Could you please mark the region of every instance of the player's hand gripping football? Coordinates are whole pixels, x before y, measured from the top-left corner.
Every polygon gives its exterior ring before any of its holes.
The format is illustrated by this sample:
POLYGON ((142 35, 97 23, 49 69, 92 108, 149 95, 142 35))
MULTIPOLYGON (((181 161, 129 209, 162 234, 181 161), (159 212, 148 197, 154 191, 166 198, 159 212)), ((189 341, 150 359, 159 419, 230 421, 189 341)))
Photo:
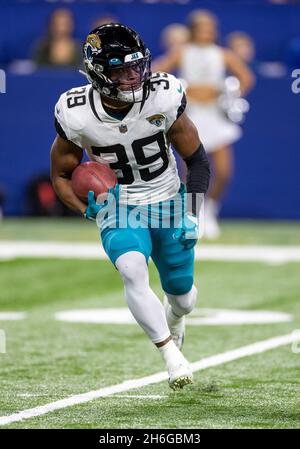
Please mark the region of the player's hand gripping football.
POLYGON ((93 191, 89 191, 88 194, 88 205, 83 216, 87 219, 95 221, 98 213, 104 208, 107 207, 107 206, 112 194, 114 196, 117 201, 119 194, 119 187, 118 183, 114 188, 110 188, 108 191, 108 195, 107 199, 103 202, 98 204, 97 202, 96 204, 95 196, 93 191))
POLYGON ((186 250, 193 248, 196 244, 199 236, 198 233, 198 221, 196 216, 189 214, 188 213, 185 217, 184 221, 181 228, 177 229, 173 236, 173 237, 181 243, 186 250))

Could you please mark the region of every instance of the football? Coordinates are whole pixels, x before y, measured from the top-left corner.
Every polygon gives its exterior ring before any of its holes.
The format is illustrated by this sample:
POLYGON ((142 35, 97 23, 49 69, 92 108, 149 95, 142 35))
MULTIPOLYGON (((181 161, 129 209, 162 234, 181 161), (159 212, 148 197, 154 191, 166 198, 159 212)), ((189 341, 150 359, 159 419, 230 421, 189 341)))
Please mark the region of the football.
POLYGON ((73 171, 71 181, 72 188, 77 197, 86 203, 87 203, 87 197, 90 190, 94 191, 96 199, 100 195, 100 200, 105 200, 108 189, 115 186, 117 182, 116 176, 114 172, 108 165, 99 163, 94 161, 89 161, 81 164, 73 171))

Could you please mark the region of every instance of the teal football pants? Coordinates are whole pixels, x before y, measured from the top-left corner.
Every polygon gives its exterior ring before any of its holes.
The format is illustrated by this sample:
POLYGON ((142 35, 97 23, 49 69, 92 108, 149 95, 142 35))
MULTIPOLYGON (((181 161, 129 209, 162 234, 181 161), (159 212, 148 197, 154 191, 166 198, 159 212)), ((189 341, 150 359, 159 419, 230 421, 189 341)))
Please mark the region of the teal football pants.
POLYGON ((178 240, 175 240, 173 236, 176 230, 173 223, 167 228, 161 228, 148 226, 135 228, 127 227, 126 228, 118 227, 114 228, 108 227, 101 231, 101 237, 103 246, 106 253, 114 265, 119 256, 128 252, 133 251, 141 252, 145 257, 148 264, 149 257, 151 257, 158 270, 163 290, 167 293, 174 295, 181 295, 190 291, 193 285, 194 261, 194 248, 188 250, 183 247, 178 240))

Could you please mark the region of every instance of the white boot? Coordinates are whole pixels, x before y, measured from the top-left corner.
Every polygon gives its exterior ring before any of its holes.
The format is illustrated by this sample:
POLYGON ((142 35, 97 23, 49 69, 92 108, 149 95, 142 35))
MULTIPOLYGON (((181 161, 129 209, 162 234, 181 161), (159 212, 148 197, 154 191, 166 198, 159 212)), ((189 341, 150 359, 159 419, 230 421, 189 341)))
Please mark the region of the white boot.
POLYGON ((169 379, 169 386, 174 390, 182 389, 185 385, 193 383, 193 375, 189 363, 180 351, 176 346, 173 340, 169 341, 164 345, 158 348, 165 363, 168 371, 169 379))
POLYGON ((176 390, 182 389, 185 385, 186 385, 194 383, 193 379, 193 375, 189 364, 186 360, 181 363, 168 369, 169 377, 169 385, 171 389, 176 390))

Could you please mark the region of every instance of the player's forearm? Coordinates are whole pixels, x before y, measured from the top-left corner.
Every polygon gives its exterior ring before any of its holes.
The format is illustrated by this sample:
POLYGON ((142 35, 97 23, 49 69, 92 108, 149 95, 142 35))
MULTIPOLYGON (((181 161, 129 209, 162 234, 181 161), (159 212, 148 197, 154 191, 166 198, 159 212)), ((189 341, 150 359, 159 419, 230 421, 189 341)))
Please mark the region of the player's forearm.
POLYGON ((52 179, 52 184, 55 191, 58 196, 65 205, 71 209, 84 214, 87 205, 83 203, 74 193, 71 186, 71 182, 69 179, 58 176, 53 176, 52 179))
POLYGON ((210 174, 210 168, 208 159, 204 148, 201 143, 197 150, 190 156, 184 158, 188 170, 187 175, 187 180, 186 184, 187 188, 187 192, 191 194, 191 202, 189 205, 190 210, 194 215, 198 217, 204 195, 207 191, 209 186, 210 174))

